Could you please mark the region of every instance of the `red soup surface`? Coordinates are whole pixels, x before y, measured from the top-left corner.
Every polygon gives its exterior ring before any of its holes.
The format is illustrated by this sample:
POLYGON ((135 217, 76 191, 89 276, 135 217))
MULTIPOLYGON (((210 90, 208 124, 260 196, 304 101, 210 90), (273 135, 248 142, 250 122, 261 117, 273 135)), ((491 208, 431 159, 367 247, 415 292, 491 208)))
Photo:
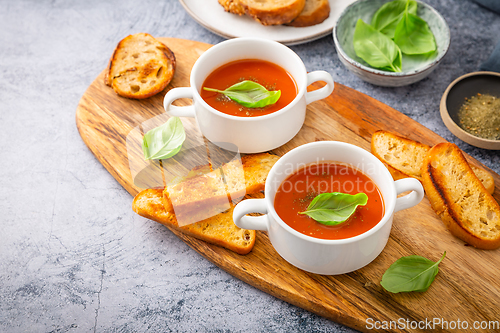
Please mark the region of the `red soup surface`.
POLYGON ((219 111, 233 116, 250 117, 260 116, 272 113, 281 109, 293 101, 297 94, 297 87, 295 81, 288 72, 281 67, 273 63, 266 61, 254 59, 246 59, 244 60, 239 60, 228 63, 216 69, 205 79, 200 92, 201 97, 211 106, 219 111), (204 90, 203 87, 225 90, 231 86, 245 80, 250 80, 260 84, 270 91, 277 90, 281 90, 281 95, 279 99, 275 104, 267 106, 263 108, 247 108, 230 99, 221 93, 208 91, 204 90))
POLYGON ((341 239, 350 238, 361 234, 373 228, 382 218, 384 214, 384 205, 380 191, 374 182, 367 176, 360 171, 347 165, 327 162, 309 165, 290 175, 280 186, 275 197, 274 206, 277 213, 284 222, 297 231, 309 236, 322 239, 341 239), (340 192, 350 194, 356 194, 362 192, 367 193, 368 199, 366 206, 358 206, 355 212, 347 221, 335 226, 326 226, 316 221, 307 215, 298 213, 306 211, 311 201, 320 193, 340 192))

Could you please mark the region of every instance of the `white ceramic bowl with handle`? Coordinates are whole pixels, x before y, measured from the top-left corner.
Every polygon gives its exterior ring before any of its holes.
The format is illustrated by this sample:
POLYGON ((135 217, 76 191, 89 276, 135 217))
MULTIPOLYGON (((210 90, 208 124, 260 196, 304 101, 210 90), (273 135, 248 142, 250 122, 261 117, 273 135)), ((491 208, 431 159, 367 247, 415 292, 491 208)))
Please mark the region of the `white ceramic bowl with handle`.
POLYGON ((290 151, 278 160, 269 172, 265 186, 265 199, 249 199, 241 201, 234 209, 233 218, 236 225, 241 228, 267 231, 272 244, 281 257, 293 265, 303 270, 317 274, 332 275, 347 273, 364 267, 376 258, 383 250, 388 240, 392 225, 394 213, 415 206, 422 200, 425 193, 421 184, 417 179, 409 178, 394 181, 391 175, 382 162, 369 152, 359 147, 346 143, 334 141, 321 141, 302 145, 290 151), (384 214, 380 222, 371 229, 362 234, 351 238, 334 240, 320 239, 303 234, 290 227, 278 215, 274 207, 274 201, 277 190, 285 179, 300 168, 310 164, 324 162, 337 162, 346 163, 362 172, 374 181, 381 193, 385 205, 384 214), (398 194, 411 190, 410 193, 398 198, 398 194), (260 216, 247 216, 251 213, 260 213, 265 214, 260 216))
POLYGON ((202 54, 193 66, 190 76, 190 87, 174 88, 168 91, 164 98, 164 108, 169 115, 183 117, 195 117, 202 134, 209 140, 225 149, 232 150, 236 146, 240 153, 255 153, 271 150, 284 144, 293 138, 302 127, 305 117, 307 105, 330 95, 334 88, 334 83, 330 74, 325 71, 315 71, 307 73, 305 66, 299 56, 289 48, 277 42, 265 39, 255 38, 236 38, 219 43, 202 54), (241 117, 225 114, 208 105, 200 96, 202 85, 209 74, 224 64, 241 59, 258 59, 268 61, 280 66, 288 72, 296 82, 298 91, 297 95, 293 101, 283 108, 270 114, 256 117, 241 117), (193 105, 181 107, 172 105, 174 101, 181 98, 189 98, 193 100, 193 105), (307 86, 317 81, 325 81, 326 85, 315 91, 307 92, 307 86))

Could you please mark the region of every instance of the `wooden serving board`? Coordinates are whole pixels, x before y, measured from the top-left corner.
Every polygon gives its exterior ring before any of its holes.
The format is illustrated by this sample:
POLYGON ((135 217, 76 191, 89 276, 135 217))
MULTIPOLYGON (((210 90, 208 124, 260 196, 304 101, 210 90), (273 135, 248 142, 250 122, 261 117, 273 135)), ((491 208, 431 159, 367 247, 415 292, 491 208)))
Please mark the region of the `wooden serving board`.
MULTIPOLYGON (((457 331, 452 325, 458 321, 468 321, 469 331, 482 331, 473 329, 473 322, 500 321, 500 281, 497 267, 500 262, 500 251, 484 251, 468 246, 451 235, 431 208, 426 197, 419 205, 395 214, 393 227, 388 244, 379 257, 367 266, 355 272, 338 276, 324 276, 307 273, 290 265, 275 252, 265 232, 258 232, 256 244, 251 253, 241 256, 223 248, 200 241, 173 230, 175 234, 207 259, 234 276, 274 296, 312 312, 361 331, 426 331, 417 327, 419 322, 431 322, 438 319, 452 322, 448 327, 441 325, 433 326, 439 331, 457 331), (440 265, 437 277, 427 292, 391 294, 381 287, 380 280, 386 269, 399 257, 416 254, 437 261, 445 250, 448 254, 440 265), (379 326, 393 321, 392 328, 375 327, 375 321, 379 326)), ((96 157, 123 187, 134 197, 141 189, 134 185, 127 147, 127 136, 147 120, 164 113, 162 102, 166 90, 175 87, 189 86, 190 71, 197 58, 212 45, 173 38, 160 38, 176 55, 177 67, 174 79, 163 93, 145 100, 131 100, 117 96, 114 91, 103 83, 104 72, 99 75, 82 97, 76 112, 76 123, 83 140, 96 157)), ((381 129, 388 130, 429 145, 445 141, 441 137, 404 115, 382 103, 337 82, 333 93, 327 98, 309 105, 304 125, 296 137, 272 153, 281 155, 293 148, 311 141, 335 140, 352 143, 369 151, 372 132, 381 129)), ((185 125, 188 137, 198 135, 196 123, 188 121, 185 125)), ((500 176, 494 173, 496 186, 495 199, 500 202, 500 176)), ((190 101, 181 100, 178 105, 187 105, 190 101)))

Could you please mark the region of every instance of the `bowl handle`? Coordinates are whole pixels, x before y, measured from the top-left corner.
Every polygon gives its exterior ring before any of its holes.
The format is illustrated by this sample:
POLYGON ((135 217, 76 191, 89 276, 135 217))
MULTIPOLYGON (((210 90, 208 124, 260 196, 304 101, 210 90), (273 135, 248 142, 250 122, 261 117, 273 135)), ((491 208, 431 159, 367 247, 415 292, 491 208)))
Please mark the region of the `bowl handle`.
POLYGON ((327 97, 331 94, 334 89, 334 82, 332 76, 328 72, 324 71, 314 71, 307 74, 307 84, 308 86, 313 83, 317 81, 322 81, 326 82, 326 85, 319 89, 306 93, 305 98, 306 96, 306 104, 310 104, 310 103, 327 97))
POLYGON ((421 183, 417 179, 411 178, 406 178, 395 181, 397 195, 398 195, 406 191, 412 191, 412 192, 404 196, 397 198, 394 212, 410 208, 418 204, 423 199, 424 195, 424 190, 421 183))
POLYGON ((194 102, 192 105, 186 106, 181 107, 172 105, 175 100, 182 98, 188 98, 193 99, 193 93, 191 87, 177 87, 179 88, 174 88, 168 91, 164 98, 163 104, 164 106, 165 112, 171 116, 184 117, 195 117, 195 113, 194 102))
POLYGON ((233 220, 235 224, 239 227, 243 229, 268 231, 269 227, 269 222, 267 212, 267 207, 265 199, 248 199, 242 201, 235 206, 233 213, 233 220), (258 216, 245 216, 250 213, 261 213, 266 215, 258 216))

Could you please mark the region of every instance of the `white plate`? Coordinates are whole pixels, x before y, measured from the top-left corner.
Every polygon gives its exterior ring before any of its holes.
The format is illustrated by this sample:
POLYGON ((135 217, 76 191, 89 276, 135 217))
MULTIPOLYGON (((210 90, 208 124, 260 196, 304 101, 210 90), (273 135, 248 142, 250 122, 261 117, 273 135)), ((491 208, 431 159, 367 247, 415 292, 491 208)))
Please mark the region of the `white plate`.
POLYGON ((270 39, 289 45, 299 44, 311 41, 325 36, 331 33, 336 22, 342 11, 355 0, 331 0, 330 3, 331 10, 330 15, 324 22, 310 27, 291 27, 282 25, 276 26, 265 26, 259 23, 247 16, 240 16, 225 12, 222 6, 215 0, 179 0, 182 5, 189 14, 202 26, 216 34, 225 38, 244 37, 258 37, 270 39))

